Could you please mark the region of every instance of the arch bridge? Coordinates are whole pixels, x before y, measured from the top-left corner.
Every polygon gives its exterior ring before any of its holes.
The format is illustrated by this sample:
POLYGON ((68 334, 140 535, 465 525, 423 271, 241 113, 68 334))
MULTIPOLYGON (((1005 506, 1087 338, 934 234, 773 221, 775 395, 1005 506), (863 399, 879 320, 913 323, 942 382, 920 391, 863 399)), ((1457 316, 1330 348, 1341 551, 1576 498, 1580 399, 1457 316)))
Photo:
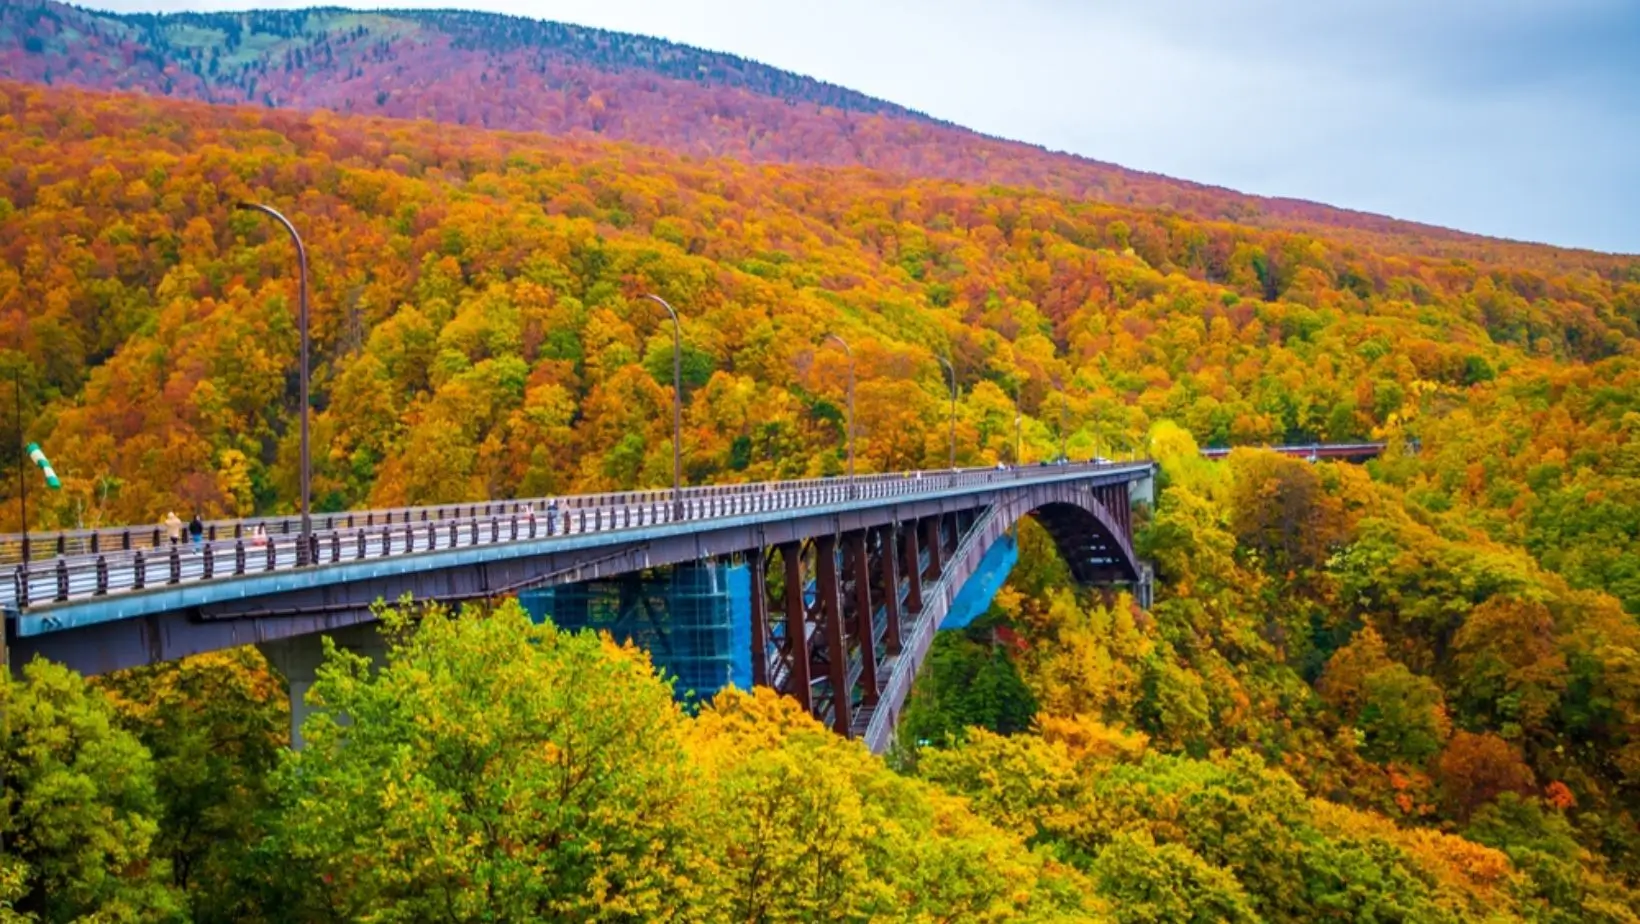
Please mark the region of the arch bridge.
POLYGON ((292 683, 294 722, 299 722, 300 698, 318 661, 320 634, 372 638, 373 604, 409 595, 419 601, 462 602, 690 563, 734 559, 751 566, 751 679, 794 697, 840 734, 863 739, 874 752, 886 749, 913 679, 958 592, 994 544, 1021 518, 1033 515, 1047 529, 1081 584, 1134 585, 1144 599, 1149 574, 1132 549, 1132 503, 1153 500, 1154 464, 1145 461, 910 473, 692 488, 675 499, 669 490, 318 515, 307 543, 291 520, 217 521, 195 545, 149 529, 57 534, 24 558, 19 537, 0 538, 0 555, 12 555, 12 580, 0 592, 12 665, 40 655, 91 675, 246 644, 258 644, 292 683))

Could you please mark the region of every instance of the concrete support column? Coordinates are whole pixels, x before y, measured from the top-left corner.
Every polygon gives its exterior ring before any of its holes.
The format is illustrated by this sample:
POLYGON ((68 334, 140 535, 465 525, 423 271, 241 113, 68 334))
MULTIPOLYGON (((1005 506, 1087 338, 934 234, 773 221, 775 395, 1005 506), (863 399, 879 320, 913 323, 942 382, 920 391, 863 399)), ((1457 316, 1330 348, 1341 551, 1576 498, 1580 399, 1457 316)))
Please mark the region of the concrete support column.
POLYGON ((928 581, 937 581, 943 573, 942 556, 943 551, 942 530, 942 517, 936 515, 924 519, 921 523, 923 531, 923 544, 928 553, 929 561, 925 577, 928 581))
POLYGON ((377 623, 371 622, 346 627, 329 632, 304 635, 262 643, 257 646, 266 659, 287 681, 289 690, 291 725, 291 748, 299 751, 303 745, 301 726, 311 711, 304 698, 316 679, 316 671, 323 662, 322 637, 328 635, 343 649, 369 657, 378 667, 386 661, 387 647, 379 632, 377 623))

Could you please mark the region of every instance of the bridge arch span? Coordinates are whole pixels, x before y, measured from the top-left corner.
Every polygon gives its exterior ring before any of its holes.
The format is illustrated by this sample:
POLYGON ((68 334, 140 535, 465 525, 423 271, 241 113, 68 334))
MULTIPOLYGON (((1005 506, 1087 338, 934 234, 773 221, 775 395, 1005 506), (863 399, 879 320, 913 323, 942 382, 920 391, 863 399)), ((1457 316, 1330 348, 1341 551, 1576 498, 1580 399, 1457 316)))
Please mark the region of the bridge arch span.
POLYGON ((937 633, 964 585, 977 574, 987 553, 1024 518, 1033 517, 1043 526, 1070 567, 1074 580, 1085 585, 1138 583, 1142 570, 1131 544, 1131 505, 1128 484, 1055 483, 1032 485, 999 492, 962 533, 953 552, 942 564, 938 582, 922 588, 923 609, 909 630, 909 635, 877 702, 856 727, 873 753, 882 753, 890 746, 899 714, 937 633))

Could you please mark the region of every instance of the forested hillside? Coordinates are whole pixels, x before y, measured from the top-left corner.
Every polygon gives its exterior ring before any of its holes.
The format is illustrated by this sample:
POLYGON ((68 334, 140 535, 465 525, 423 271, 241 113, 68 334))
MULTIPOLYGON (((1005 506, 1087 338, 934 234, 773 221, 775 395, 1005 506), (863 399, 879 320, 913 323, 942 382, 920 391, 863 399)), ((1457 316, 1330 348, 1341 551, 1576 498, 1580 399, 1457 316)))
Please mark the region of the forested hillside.
POLYGON ((23 374, 28 435, 48 446, 67 483, 35 525, 152 521, 172 507, 241 515, 287 509, 294 490, 292 262, 288 243, 266 219, 229 208, 240 197, 267 201, 294 215, 313 253, 318 503, 323 509, 618 488, 667 480, 668 344, 659 310, 634 296, 658 290, 684 313, 687 404, 684 454, 690 482, 799 476, 840 470, 843 356, 818 346, 828 331, 848 337, 858 355, 860 458, 865 471, 931 464, 943 457, 942 394, 934 353, 951 353, 960 382, 959 462, 991 463, 1010 454, 1014 407, 1026 414, 1027 460, 1049 456, 1063 418, 1073 455, 1130 448, 1154 419, 1176 419, 1206 445, 1422 436, 1424 454, 1385 468, 1423 507, 1461 510, 1498 539, 1521 543, 1581 586, 1609 588, 1638 608, 1635 340, 1640 317, 1640 263, 1615 256, 1548 271, 1377 252, 1313 237, 1053 198, 1044 194, 834 171, 685 160, 645 149, 482 132, 456 137, 432 125, 206 107, 7 85, 0 103, 1 374, 23 374))
MULTIPOLYGON (((946 397, 935 355, 951 355, 957 374, 959 463, 1010 460, 1015 410, 1025 414, 1026 462, 1056 454, 1062 424, 1072 457, 1129 450, 1161 458, 1163 490, 1139 537, 1160 578, 1156 606, 1074 591, 1042 535, 1026 528, 1021 566, 976 632, 941 641, 891 769, 767 696, 728 695, 695 717, 679 711, 639 654, 528 623, 514 610, 404 623, 394 665, 375 676, 343 657, 318 685, 319 703, 355 724, 318 719, 302 756, 281 758, 283 691, 255 653, 235 652, 91 682, 38 663, 8 693, 0 916, 310 920, 322 917, 639 919, 1172 920, 1636 921, 1640 864, 1640 260, 1515 246, 1469 260, 1402 249, 1350 230, 1335 236, 1195 218, 1014 188, 846 169, 702 160, 629 144, 0 83, 0 378, 21 380, 24 433, 47 448, 66 486, 30 507, 37 526, 290 510, 296 483, 294 253, 275 225, 232 204, 250 198, 285 210, 307 238, 314 274, 316 497, 322 509, 665 484, 670 479, 670 334, 646 292, 663 294, 683 314, 686 478, 698 483, 840 472, 846 359, 823 338, 843 334, 857 358, 861 470, 944 465, 946 397), (1374 437, 1392 445, 1371 467, 1307 464, 1249 450, 1209 464, 1195 446, 1374 437)), ((9 482, 0 509, 17 524, 9 482)))
POLYGON ((906 176, 1006 184, 1114 204, 1170 209, 1195 218, 1357 235, 1376 245, 1436 254, 1527 263, 1546 253, 1456 232, 1298 200, 1251 196, 983 136, 842 88, 731 56, 633 35, 491 14, 448 11, 365 12, 335 9, 121 16, 83 10, 48 0, 21 0, 0 5, 0 77, 229 103, 429 119, 472 127, 539 131, 560 136, 632 141, 698 156, 725 156, 744 161, 869 167, 906 176))
POLYGON ((981 816, 1021 831, 1086 871, 1109 876, 1113 851, 1154 880, 1175 876, 1195 884, 1172 892, 1128 884, 1117 894, 1160 913, 1126 920, 1183 920, 1185 908, 1222 907, 1207 919, 1233 919, 1238 898, 1265 920, 1367 919, 1460 920, 1494 914, 1557 921, 1633 921, 1639 911, 1640 686, 1634 682, 1640 627, 1608 594, 1574 590, 1523 552, 1468 527, 1465 515, 1432 511, 1373 473, 1344 463, 1315 465, 1257 450, 1238 450, 1222 463, 1203 462, 1188 434, 1164 422, 1151 435, 1167 483, 1139 543, 1157 567, 1159 594, 1150 610, 1077 592, 1045 532, 1023 529, 1021 562, 986 618, 963 632, 942 632, 902 722, 902 738, 942 744, 907 755, 921 775, 973 798, 981 816), (1232 872, 1228 883, 1211 879, 1204 867, 1232 872))

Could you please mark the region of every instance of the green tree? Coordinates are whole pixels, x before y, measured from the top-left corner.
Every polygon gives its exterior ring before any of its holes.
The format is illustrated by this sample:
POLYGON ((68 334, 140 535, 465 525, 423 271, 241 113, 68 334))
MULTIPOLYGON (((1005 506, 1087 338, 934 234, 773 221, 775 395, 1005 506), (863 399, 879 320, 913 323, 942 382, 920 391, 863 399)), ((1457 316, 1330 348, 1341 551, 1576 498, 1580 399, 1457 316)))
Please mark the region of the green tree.
POLYGON ((173 884, 187 893, 195 922, 252 920, 261 917, 250 852, 264 832, 259 815, 270 805, 270 778, 287 743, 289 728, 287 695, 256 649, 245 647, 121 672, 94 681, 110 693, 122 725, 137 736, 153 755, 161 814, 152 852, 169 860, 173 884))
POLYGON ((121 728, 109 701, 67 668, 37 659, 24 667, 22 682, 0 677, 9 687, 9 728, 0 750, 5 852, 0 853, 0 909, 9 897, 12 910, 27 920, 54 922, 86 919, 109 921, 150 921, 182 918, 182 897, 170 887, 168 862, 153 851, 159 816, 152 760, 135 736, 121 728))
POLYGON ((1423 762, 1440 751, 1451 731, 1441 690, 1433 680, 1416 674, 1389 656, 1383 640, 1372 628, 1365 628, 1346 646, 1334 653, 1317 684, 1318 691, 1346 723, 1354 725, 1363 735, 1367 753, 1375 759, 1423 762))
POLYGON ((306 744, 275 775, 281 799, 280 820, 266 848, 284 874, 278 914, 287 919, 628 921, 690 919, 700 871, 687 824, 698 787, 681 742, 685 719, 642 653, 587 633, 575 635, 532 623, 515 601, 492 612, 429 610, 412 628, 409 613, 388 610, 382 616, 395 639, 385 662, 372 672, 368 659, 327 646, 327 658, 309 695, 315 712, 302 727, 306 744))
POLYGON ((701 713, 691 732, 691 751, 705 775, 711 808, 702 818, 702 833, 718 859, 710 882, 716 919, 767 922, 895 920, 948 921, 1086 920, 1095 909, 1088 904, 1086 882, 1025 849, 1019 835, 983 821, 961 800, 894 772, 858 745, 830 732, 789 699, 762 688, 750 694, 728 689, 701 713))
POLYGON ((1265 451, 1239 451, 1231 455, 1230 464, 1234 474, 1231 525, 1241 547, 1255 554, 1267 571, 1277 577, 1295 578, 1323 563, 1330 548, 1343 534, 1341 504, 1327 494, 1313 464, 1265 451))
POLYGON ((898 735, 913 742, 942 742, 960 737, 969 726, 1009 735, 1029 728, 1038 705, 1006 651, 992 640, 993 630, 983 625, 964 629, 937 633, 923 669, 919 672, 901 718, 898 735))
POLYGON ((1187 922, 1194 924, 1213 922, 1258 922, 1252 903, 1232 872, 1212 866, 1181 844, 1157 844, 1146 832, 1116 834, 1094 859, 1091 871, 1097 891, 1110 902, 1117 920, 1126 924, 1149 924, 1153 922, 1187 922))

